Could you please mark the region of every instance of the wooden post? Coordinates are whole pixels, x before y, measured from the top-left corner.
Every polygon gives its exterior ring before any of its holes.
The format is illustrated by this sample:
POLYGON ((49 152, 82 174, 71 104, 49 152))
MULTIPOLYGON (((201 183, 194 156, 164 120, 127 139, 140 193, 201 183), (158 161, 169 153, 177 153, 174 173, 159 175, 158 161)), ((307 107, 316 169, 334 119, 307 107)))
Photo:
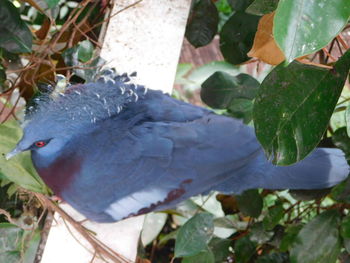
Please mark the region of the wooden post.
MULTIPOLYGON (((101 56, 108 61, 107 66, 116 68, 118 73, 138 71, 138 82, 152 89, 159 89, 169 93, 172 89, 184 35, 186 23, 189 11, 191 0, 117 0, 111 15, 118 13, 110 21, 106 33, 101 56)), ((56 213, 54 222, 51 228, 41 262, 46 263, 89 263, 93 257, 93 250, 90 246, 69 224, 64 222, 60 216, 56 213)), ((96 233, 98 239, 123 256, 131 262, 135 262, 137 250, 137 245, 145 216, 140 216, 112 224, 99 224, 85 221, 84 226, 96 233)), ((75 210, 65 203, 60 207, 77 220, 84 219, 75 210)), ((106 262, 97 258, 92 262, 106 262)))

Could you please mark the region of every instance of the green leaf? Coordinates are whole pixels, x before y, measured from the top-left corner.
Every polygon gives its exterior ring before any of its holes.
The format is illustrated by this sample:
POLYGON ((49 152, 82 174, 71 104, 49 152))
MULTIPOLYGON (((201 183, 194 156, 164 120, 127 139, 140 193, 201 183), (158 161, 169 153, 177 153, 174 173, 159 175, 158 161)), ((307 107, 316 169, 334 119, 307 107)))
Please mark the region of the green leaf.
POLYGON ((350 104, 348 104, 348 105, 345 112, 346 127, 347 129, 347 135, 350 136, 350 104))
POLYGON ((85 41, 80 42, 78 48, 78 58, 81 62, 85 63, 92 59, 94 50, 94 47, 92 43, 88 40, 83 40, 85 41))
POLYGON ((256 244, 249 239, 250 238, 246 236, 244 237, 239 239, 235 242, 234 249, 235 254, 236 258, 236 261, 240 263, 245 263, 250 262, 250 260, 255 253, 256 251, 256 244))
POLYGON ((338 61, 330 71, 326 69, 294 62, 285 67, 281 64, 272 70, 269 75, 265 78, 260 87, 254 103, 253 116, 256 134, 259 141, 263 147, 268 158, 272 160, 274 164, 283 165, 289 165, 301 160, 307 156, 318 144, 327 128, 330 118, 343 88, 349 70, 350 62, 350 51, 347 51, 338 61))
POLYGON ((347 160, 350 160, 350 138, 348 135, 347 129, 346 127, 342 127, 342 128, 337 129, 332 136, 332 140, 335 145, 336 146, 344 152, 347 160))
POLYGON ((186 257, 195 255, 203 251, 207 251, 208 243, 211 238, 213 234, 214 229, 213 216, 208 213, 201 213, 196 215, 189 220, 179 229, 175 245, 175 257, 186 257))
POLYGON ((258 15, 264 15, 273 12, 277 7, 279 0, 255 0, 246 10, 246 12, 251 14, 258 15))
POLYGON ((197 262, 204 263, 215 263, 215 257, 212 251, 208 250, 199 253, 193 256, 188 257, 184 257, 182 261, 180 262, 185 263, 199 263, 197 262))
POLYGON ((259 16, 252 15, 241 12, 235 12, 224 25, 220 33, 220 49, 226 61, 227 61, 233 64, 239 64, 244 62, 250 59, 247 54, 253 45, 254 37, 257 30, 258 23, 260 18, 259 16))
POLYGON ((18 53, 31 52, 32 44, 32 36, 31 32, 25 23, 20 17, 20 15, 16 7, 10 2, 6 0, 0 0, 0 15, 1 19, 0 28, 0 46, 10 52, 14 53, 18 53))
POLYGON ((92 59, 90 63, 84 63, 84 64, 79 61, 79 54, 80 46, 79 44, 69 49, 66 49, 62 54, 64 61, 67 66, 73 67, 73 73, 87 82, 90 82, 95 80, 96 75, 100 68, 104 65, 105 61, 100 57, 99 56, 93 59, 92 59))
POLYGON ((20 251, 18 251, 18 244, 22 238, 23 234, 23 230, 11 224, 5 223, 0 223, 0 262, 12 263, 16 263, 21 262, 20 251))
POLYGON ((334 187, 331 192, 331 197, 335 200, 339 202, 348 203, 350 203, 350 177, 347 178, 347 179, 334 187))
POLYGON ((339 34, 348 21, 350 14, 350 1, 346 0, 317 0, 313 1, 307 0, 280 0, 274 18, 274 25, 273 32, 275 40, 285 55, 287 62, 291 62, 298 57, 310 54, 320 49, 328 44, 335 36, 339 34))
POLYGON ((297 200, 305 201, 318 200, 324 197, 331 192, 329 188, 326 189, 316 189, 298 190, 289 190, 289 192, 294 199, 297 200))
POLYGON ((341 224, 340 233, 343 238, 350 238, 350 215, 347 215, 347 216, 343 218, 341 224))
MULTIPOLYGON (((213 237, 210 241, 208 246, 209 246, 210 251, 212 251, 215 256, 215 261, 216 263, 220 263, 225 262, 225 261, 230 254, 231 253, 230 250, 229 250, 232 243, 233 242, 229 239, 223 239, 215 237, 213 237)), ((196 262, 201 262, 199 261, 198 261, 196 262)))
POLYGON ((267 215, 264 217, 263 221, 263 225, 266 230, 272 230, 280 221, 283 218, 284 214, 284 210, 283 205, 282 203, 278 203, 278 204, 271 208, 271 206, 268 210, 268 211, 267 215))
POLYGON ((186 80, 186 74, 187 76, 192 69, 193 67, 194 66, 190 63, 179 63, 177 67, 177 69, 175 79, 175 84, 182 85, 184 85, 188 83, 190 81, 186 80))
POLYGON ((143 224, 143 226, 141 234, 141 240, 143 245, 145 246, 152 242, 159 234, 163 228, 166 222, 167 218, 167 214, 163 213, 150 213, 148 214, 147 214, 143 224))
POLYGON ((245 124, 247 124, 252 120, 253 116, 253 102, 252 100, 242 99, 235 99, 227 110, 229 115, 235 118, 242 119, 245 124))
POLYGON ((338 228, 340 220, 339 212, 333 210, 329 210, 315 217, 315 218, 302 228, 297 237, 290 251, 291 263, 331 263, 335 262, 340 251, 340 241, 338 228))
POLYGON ((263 205, 263 201, 261 196, 258 191, 258 190, 254 189, 252 190, 248 190, 239 195, 236 196, 238 208, 245 216, 249 216, 257 218, 261 213, 263 205))
POLYGON ((197 48, 197 47, 201 47, 206 45, 210 43, 214 37, 217 32, 219 19, 218 12, 216 7, 214 3, 210 0, 200 0, 196 2, 189 16, 189 19, 187 23, 185 36, 190 43, 197 48))
POLYGON ((253 102, 252 101, 255 97, 259 86, 259 82, 248 74, 240 74, 235 77, 227 73, 218 71, 212 75, 202 84, 201 95, 201 99, 208 105, 213 108, 227 109, 230 115, 237 118, 242 118, 246 124, 252 119, 253 102))
POLYGON ((234 103, 235 99, 242 99, 253 100, 256 96, 259 85, 259 82, 248 74, 240 74, 236 76, 233 76, 227 73, 218 71, 212 75, 202 84, 201 95, 201 99, 209 106, 213 108, 225 109, 229 107, 234 103))
POLYGON ((286 231, 285 232, 280 244, 280 250, 283 252, 287 252, 291 247, 295 241, 298 235, 298 234, 302 228, 302 225, 289 225, 286 231))
POLYGON ((284 253, 270 253, 272 254, 264 255, 262 256, 257 259, 256 263, 285 263, 289 262, 289 259, 288 254, 284 253))
MULTIPOLYGON (((6 72, 4 67, 0 62, 0 88, 3 87, 7 78, 6 76, 6 72)), ((1 53, 2 49, 0 49, 0 59, 2 59, 1 53)))
MULTIPOLYGON (((12 158, 8 162, 3 155, 0 155, 0 174, 1 174, 11 181, 22 187, 31 191, 43 193, 48 193, 48 189, 44 183, 36 172, 32 164, 29 152, 24 152, 19 155, 12 158)), ((5 123, 0 125, 0 153, 6 153, 11 151, 15 146, 21 137, 21 129, 15 121, 8 121, 5 123)))
POLYGON ((251 231, 249 236, 250 240, 258 243, 259 244, 263 244, 270 240, 273 236, 274 233, 272 231, 270 232, 266 231, 262 222, 258 222, 251 227, 251 231))
POLYGON ((188 82, 185 87, 186 89, 194 91, 192 90, 199 88, 200 88, 201 85, 209 76, 218 71, 222 71, 232 75, 240 74, 239 67, 231 64, 224 61, 214 61, 199 67, 195 69, 189 74, 187 78, 188 82))
POLYGON ((27 237, 31 238, 30 239, 30 240, 25 242, 25 246, 26 246, 25 252, 23 255, 23 263, 33 263, 37 255, 37 251, 41 240, 41 233, 39 229, 37 229, 32 233, 31 232, 27 233, 27 237))
POLYGON ((57 6, 60 0, 45 0, 45 1, 50 9, 57 6))
POLYGON ((255 0, 228 0, 228 2, 232 8, 233 10, 238 11, 245 11, 245 9, 255 0))

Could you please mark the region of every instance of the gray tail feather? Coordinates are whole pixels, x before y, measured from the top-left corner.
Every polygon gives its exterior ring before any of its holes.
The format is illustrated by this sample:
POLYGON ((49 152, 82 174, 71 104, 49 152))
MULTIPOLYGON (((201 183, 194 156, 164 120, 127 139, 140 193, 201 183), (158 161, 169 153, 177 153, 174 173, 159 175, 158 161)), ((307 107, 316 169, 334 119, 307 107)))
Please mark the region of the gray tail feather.
POLYGON ((295 164, 288 166, 276 166, 269 162, 262 151, 246 168, 235 174, 223 183, 214 187, 215 190, 228 193, 234 193, 238 194, 248 189, 260 188, 269 189, 321 189, 331 187, 346 179, 349 173, 349 166, 342 151, 338 149, 328 148, 316 148, 311 154, 301 161, 295 164))

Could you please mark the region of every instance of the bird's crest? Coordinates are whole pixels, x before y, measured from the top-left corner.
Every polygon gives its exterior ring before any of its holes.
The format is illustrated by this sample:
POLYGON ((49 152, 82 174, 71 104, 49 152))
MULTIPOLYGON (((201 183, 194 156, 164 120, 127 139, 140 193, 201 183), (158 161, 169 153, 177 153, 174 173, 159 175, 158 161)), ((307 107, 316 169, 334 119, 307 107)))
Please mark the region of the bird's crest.
POLYGON ((76 123, 83 124, 92 123, 109 118, 120 113, 127 104, 136 102, 144 97, 148 90, 144 86, 133 83, 132 78, 136 76, 136 72, 129 75, 125 73, 121 75, 116 74, 114 70, 102 70, 95 82, 72 85, 68 84, 64 92, 59 92, 55 89, 49 94, 44 94, 39 96, 34 99, 35 106, 28 107, 26 118, 30 123, 32 120, 53 119, 66 125, 69 123, 76 123))

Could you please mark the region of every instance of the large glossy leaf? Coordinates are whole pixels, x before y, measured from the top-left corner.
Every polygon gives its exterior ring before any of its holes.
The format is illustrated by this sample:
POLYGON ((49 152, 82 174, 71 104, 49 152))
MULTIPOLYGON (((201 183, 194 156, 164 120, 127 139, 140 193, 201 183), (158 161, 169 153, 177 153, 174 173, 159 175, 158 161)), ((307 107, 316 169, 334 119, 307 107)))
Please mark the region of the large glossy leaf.
POLYGON ((340 251, 340 240, 338 227, 340 222, 340 217, 337 211, 329 210, 315 217, 315 218, 302 228, 298 235, 290 252, 291 263, 331 263, 335 262, 340 251))
POLYGON ((244 215, 253 217, 257 218, 261 213, 263 205, 263 201, 261 196, 258 191, 258 190, 253 189, 255 190, 248 190, 244 192, 240 195, 236 196, 238 207, 239 209, 244 215))
POLYGON ((0 0, 0 21, 1 19, 0 28, 0 46, 10 52, 14 53, 18 53, 31 52, 32 44, 32 35, 29 29, 25 23, 20 17, 20 15, 16 8, 10 1, 6 0, 0 0))
POLYGON ((256 134, 258 139, 263 147, 268 158, 272 159, 273 163, 280 165, 288 165, 296 162, 306 157, 317 145, 321 139, 326 129, 333 111, 340 95, 349 70, 350 62, 350 51, 347 51, 339 60, 331 70, 303 64, 296 62, 291 63, 287 68, 282 65, 277 66, 265 79, 261 85, 257 96, 255 100, 253 114, 256 134))
POLYGON ((24 188, 32 191, 44 193, 48 193, 47 188, 44 183, 36 172, 32 164, 29 152, 22 153, 14 157, 8 161, 4 158, 3 154, 11 151, 19 140, 21 136, 21 130, 18 124, 14 121, 9 121, 4 124, 0 124, 0 174, 5 177, 9 180, 24 188))
POLYGON ((214 229, 213 216, 208 213, 201 213, 196 215, 186 222, 179 230, 177 236, 175 247, 175 257, 193 256, 194 255, 204 251, 207 251, 208 243, 211 238, 213 234, 214 229))
POLYGON ((264 15, 273 12, 277 7, 279 0, 255 0, 246 10, 247 13, 258 15, 264 15))
POLYGON ((257 29, 258 23, 260 17, 258 16, 247 14, 243 12, 235 12, 229 19, 225 24, 222 29, 220 35, 220 48, 225 60, 233 64, 240 64, 250 59, 247 55, 253 44, 254 37, 257 29))
POLYGON ((185 35, 187 39, 193 46, 197 47, 201 47, 209 44, 214 37, 217 32, 219 19, 218 12, 216 7, 214 3, 210 0, 199 0, 194 6, 190 14, 188 22, 186 27, 186 31, 185 35))
POLYGON ((292 62, 295 58, 315 52, 325 46, 341 31, 348 21, 350 14, 350 0, 344 0, 280 0, 276 12, 274 20, 274 28, 273 33, 276 41, 284 53, 286 58, 287 62, 292 62))

